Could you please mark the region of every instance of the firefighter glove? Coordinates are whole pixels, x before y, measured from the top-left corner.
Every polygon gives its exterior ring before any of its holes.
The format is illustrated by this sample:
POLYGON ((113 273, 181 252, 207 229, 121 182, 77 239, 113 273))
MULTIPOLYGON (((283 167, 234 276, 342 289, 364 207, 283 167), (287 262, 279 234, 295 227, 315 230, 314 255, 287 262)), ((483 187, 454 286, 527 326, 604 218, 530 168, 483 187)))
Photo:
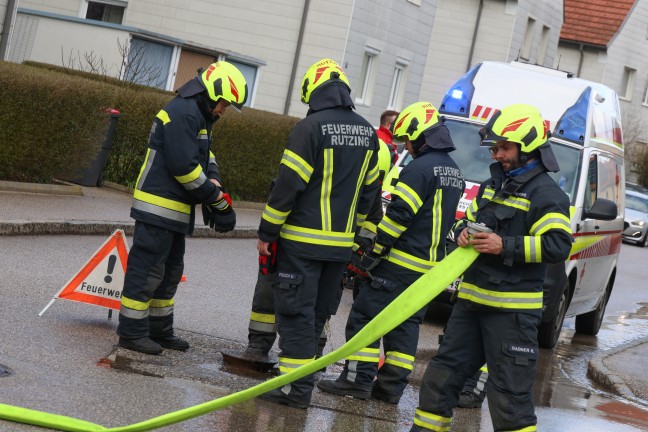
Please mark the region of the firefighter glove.
POLYGON ((227 202, 225 198, 221 198, 221 199, 211 204, 203 204, 202 209, 203 217, 203 221, 216 231, 222 233, 231 231, 235 228, 236 222, 236 215, 231 205, 227 202))

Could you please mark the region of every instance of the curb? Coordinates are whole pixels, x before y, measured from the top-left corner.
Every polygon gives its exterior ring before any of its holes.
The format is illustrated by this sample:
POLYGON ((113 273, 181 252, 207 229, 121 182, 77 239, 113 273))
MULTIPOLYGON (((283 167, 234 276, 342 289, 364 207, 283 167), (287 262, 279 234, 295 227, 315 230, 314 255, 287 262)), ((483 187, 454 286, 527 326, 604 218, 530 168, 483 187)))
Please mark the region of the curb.
POLYGON ((0 181, 0 190, 2 191, 28 193, 40 193, 47 194, 68 195, 83 196, 82 188, 78 185, 68 184, 49 184, 27 183, 8 181, 0 181))
MULTIPOLYGON (((134 231, 134 223, 120 223, 100 221, 40 221, 36 222, 30 221, 16 221, 12 222, 0 222, 0 236, 45 235, 110 235, 117 229, 123 229, 126 235, 132 236, 134 231)), ((251 227, 241 226, 228 233, 220 233, 204 227, 195 227, 193 234, 189 237, 198 238, 222 238, 257 239, 257 227, 251 227)))
POLYGON ((609 357, 648 342, 648 338, 642 338, 620 346, 614 349, 606 351, 603 353, 592 357, 588 363, 587 376, 596 383, 608 389, 618 395, 627 399, 644 404, 647 403, 642 399, 638 398, 623 379, 608 369, 604 364, 604 360, 609 357))

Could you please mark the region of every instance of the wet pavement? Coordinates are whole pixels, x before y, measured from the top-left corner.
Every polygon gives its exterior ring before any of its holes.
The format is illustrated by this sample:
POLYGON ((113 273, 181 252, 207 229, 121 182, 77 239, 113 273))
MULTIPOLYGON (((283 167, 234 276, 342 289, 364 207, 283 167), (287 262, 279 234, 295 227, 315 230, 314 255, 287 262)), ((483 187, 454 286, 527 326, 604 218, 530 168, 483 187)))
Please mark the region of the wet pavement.
MULTIPOLYGON (((35 316, 104 239, 106 226, 132 227, 128 217, 131 195, 102 188, 82 188, 83 195, 50 195, 0 191, 0 234, 20 234, 24 237, 0 237, 0 318, 4 330, 0 334, 0 368, 14 373, 0 379, 0 402, 76 417, 107 426, 127 425, 195 405, 250 387, 273 375, 236 371, 223 366, 220 349, 241 349, 246 339, 247 318, 256 274, 255 232, 262 208, 239 203, 239 239, 188 239, 185 274, 189 280, 179 289, 176 328, 193 346, 186 354, 167 350, 161 356, 148 356, 115 347, 115 319, 106 320, 106 309, 58 300, 41 319, 35 316), (77 226, 83 226, 83 233, 101 236, 32 236, 52 229, 58 234, 79 234, 77 226)), ((627 271, 619 275, 601 331, 597 337, 574 334, 574 319, 568 320, 555 350, 541 350, 535 394, 540 431, 627 431, 648 430, 647 371, 643 367, 648 350, 648 303, 642 303, 643 294, 637 290, 620 291, 619 286, 643 286, 646 249, 623 245, 620 267, 627 263, 627 271)), ((162 430, 167 431, 408 431, 417 404, 418 387, 428 359, 435 353, 447 310, 439 307, 424 322, 411 384, 397 407, 378 401, 362 401, 315 392, 309 410, 291 409, 254 399, 162 430)), ((456 409, 452 431, 493 431, 486 402, 481 409, 456 409)), ((344 323, 352 301, 347 289, 340 310, 331 323, 330 342, 326 352, 344 343, 344 323)), ((0 431, 35 431, 44 429, 0 421, 0 431)), ((329 366, 319 378, 334 379, 342 368, 340 363, 329 366)))

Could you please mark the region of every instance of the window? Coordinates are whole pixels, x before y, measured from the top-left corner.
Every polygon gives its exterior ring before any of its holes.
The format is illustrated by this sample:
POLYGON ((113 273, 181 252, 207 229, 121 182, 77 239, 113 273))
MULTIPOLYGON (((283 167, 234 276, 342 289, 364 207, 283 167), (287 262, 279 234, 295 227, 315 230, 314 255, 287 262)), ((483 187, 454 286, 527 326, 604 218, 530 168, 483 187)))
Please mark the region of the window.
POLYGON ((241 72, 244 77, 246 81, 248 94, 245 106, 252 107, 254 91, 256 82, 257 72, 257 67, 255 66, 239 62, 230 58, 226 58, 226 60, 235 66, 241 72))
POLYGON ((621 84, 619 90, 619 94, 621 98, 631 102, 632 96, 634 86, 634 82, 636 70, 632 68, 626 66, 624 69, 621 84))
POLYGON ((520 55, 521 58, 525 60, 529 60, 531 56, 531 52, 534 32, 535 28, 535 24, 536 22, 534 18, 529 17, 527 23, 526 33, 525 38, 520 55))
POLYGON ((539 48, 536 61, 536 64, 543 65, 545 61, 548 44, 549 37, 550 35, 550 31, 549 27, 543 25, 542 30, 541 38, 541 42, 539 48))
POLYGON ((369 105, 371 102, 371 85, 372 81, 375 58, 379 52, 379 51, 371 49, 371 50, 368 49, 365 53, 363 61, 358 89, 360 90, 354 101, 360 104, 369 105))
POLYGON ((105 0, 103 1, 87 1, 87 8, 85 14, 85 18, 88 19, 112 23, 118 24, 122 24, 124 13, 127 3, 124 1, 115 1, 105 0))
POLYGON ((409 61, 398 58, 397 62, 395 67, 391 85, 391 89, 389 95, 389 99, 387 109, 400 110, 400 106, 402 102, 402 97, 404 85, 404 74, 406 67, 409 63, 409 61))

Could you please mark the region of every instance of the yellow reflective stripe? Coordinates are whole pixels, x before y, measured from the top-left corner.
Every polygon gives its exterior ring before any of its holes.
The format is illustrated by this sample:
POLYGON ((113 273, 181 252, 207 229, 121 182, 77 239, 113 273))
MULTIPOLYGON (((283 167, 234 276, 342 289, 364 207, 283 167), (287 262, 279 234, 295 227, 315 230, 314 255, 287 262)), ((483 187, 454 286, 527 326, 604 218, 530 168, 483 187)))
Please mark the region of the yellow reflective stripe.
POLYGON ((199 178, 203 172, 201 165, 197 165, 191 172, 185 175, 179 176, 174 176, 177 181, 182 184, 189 183, 199 178))
POLYGON ((276 318, 274 314, 266 314, 254 312, 252 311, 250 315, 250 319, 254 321, 273 324, 276 323, 276 318))
POLYGON ((165 198, 154 195, 140 190, 134 190, 134 197, 135 199, 161 207, 179 212, 187 214, 191 214, 191 205, 165 198))
POLYGON ((401 236, 403 232, 405 232, 407 228, 393 220, 386 215, 385 215, 378 225, 378 229, 382 230, 391 236, 397 238, 401 236))
POLYGON ((377 254, 382 255, 382 254, 385 249, 385 247, 377 243, 375 243, 373 248, 373 252, 377 254))
POLYGON ((365 222, 366 218, 367 218, 367 214, 362 214, 358 213, 356 216, 356 224, 358 227, 362 227, 365 222))
POLYGON ((474 214, 478 209, 478 207, 477 198, 474 198, 469 206, 466 211, 466 216, 469 221, 475 222, 476 218, 474 214))
POLYGON ((414 356, 409 355, 401 352, 390 351, 386 353, 385 360, 385 364, 389 364, 409 370, 413 370, 414 360, 415 360, 414 356))
POLYGON ((380 348, 364 348, 350 356, 347 357, 347 360, 352 361, 360 361, 374 363, 378 363, 380 359, 380 348))
MULTIPOLYGON (((373 168, 372 167, 366 175, 364 183, 365 185, 369 185, 371 184, 379 178, 380 173, 378 168, 378 164, 375 164, 373 168)), ((368 153, 373 153, 373 151, 369 151, 368 153)))
POLYGON ((272 224, 281 225, 285 222, 289 215, 290 211, 283 212, 273 208, 268 204, 266 204, 264 211, 262 215, 262 219, 272 224))
POLYGON ((157 113, 156 117, 162 121, 163 125, 165 125, 171 121, 171 120, 167 112, 163 110, 161 110, 157 113))
POLYGON ((538 263, 542 262, 542 238, 539 236, 524 236, 524 244, 525 262, 534 263, 538 263))
POLYGON ((284 374, 296 369, 301 366, 309 363, 313 361, 315 357, 306 359, 298 359, 283 357, 279 357, 279 370, 280 374, 284 374))
POLYGON ((333 166, 333 149, 324 149, 323 153, 324 159, 323 163, 322 184, 320 194, 320 206, 322 229, 328 231, 331 229, 332 218, 331 211, 331 198, 332 188, 333 166))
POLYGON ((137 178, 136 185, 135 189, 141 189, 143 181, 153 161, 155 155, 155 151, 148 148, 145 158, 137 178))
POLYGON ((122 296, 121 301, 121 305, 122 305, 130 309, 138 310, 142 311, 143 310, 147 310, 151 301, 143 302, 135 300, 122 296))
MULTIPOLYGON (((429 261, 420 258, 400 250, 392 248, 389 253, 385 258, 388 261, 417 272, 424 273, 438 263, 437 262, 429 261)), ((374 246, 374 251, 377 249, 374 246)))
POLYGON ((525 427, 521 429, 511 430, 507 432, 533 432, 537 431, 537 427, 536 425, 532 425, 532 426, 525 427))
POLYGON ((313 168, 301 157, 291 150, 285 149, 280 163, 281 163, 292 169, 294 171, 307 183, 308 183, 313 172, 313 168))
POLYGON ((572 233, 571 226, 569 218, 565 215, 558 213, 548 213, 531 226, 530 234, 538 236, 552 229, 558 229, 563 230, 570 234, 572 233))
POLYGON ((490 200, 493 198, 495 194, 495 190, 489 187, 486 187, 483 192, 482 197, 483 198, 489 200, 490 200))
POLYGON ((295 225, 284 224, 280 233, 280 237, 291 240, 319 245, 345 247, 351 248, 353 244, 354 233, 327 231, 316 229, 294 226, 295 225))
POLYGON ((459 298, 469 300, 479 304, 508 309, 541 309, 543 304, 543 292, 507 292, 493 291, 481 288, 469 283, 462 282, 458 294, 459 298))
POLYGON ((347 222, 346 231, 350 232, 355 230, 354 223, 354 219, 356 215, 357 202, 359 194, 361 189, 361 185, 366 173, 373 151, 368 151, 365 156, 359 175, 357 179, 356 187, 354 197, 351 206, 347 222))
POLYGON ((574 238, 574 242, 570 251, 570 256, 575 254, 581 251, 606 238, 606 236, 600 235, 596 236, 580 236, 574 238))
POLYGON ((505 198, 499 197, 495 199, 494 198, 493 202, 502 205, 515 208, 524 211, 529 211, 531 202, 527 199, 518 197, 509 197, 505 198))
POLYGON ((403 182, 400 182, 396 184, 392 195, 400 196, 412 209, 415 214, 416 214, 422 205, 422 201, 417 193, 413 189, 403 182))
POLYGON ((487 364, 484 364, 480 369, 480 371, 488 373, 488 371, 487 364))
POLYGON ((432 218, 431 225, 432 223, 430 255, 429 254, 430 261, 437 262, 437 250, 442 240, 441 226, 442 224, 442 205, 443 191, 442 189, 438 189, 435 194, 433 202, 432 213, 432 218))
POLYGON ((198 133, 197 139, 208 139, 208 133, 207 129, 201 129, 198 133))
POLYGON ((417 408, 415 413, 414 424, 425 429, 434 431, 439 432, 449 432, 452 421, 452 417, 445 417, 426 412, 422 410, 417 408))
POLYGON ((150 307, 161 308, 168 307, 174 305, 174 299, 152 299, 150 302, 150 307))
MULTIPOLYGON (((362 226, 362 229, 374 234, 378 233, 377 232, 377 226, 374 222, 368 221, 365 220, 365 221, 362 226)), ((359 234, 363 235, 362 233, 362 232, 359 234)), ((364 236, 368 236, 366 235, 364 235, 364 236)))

